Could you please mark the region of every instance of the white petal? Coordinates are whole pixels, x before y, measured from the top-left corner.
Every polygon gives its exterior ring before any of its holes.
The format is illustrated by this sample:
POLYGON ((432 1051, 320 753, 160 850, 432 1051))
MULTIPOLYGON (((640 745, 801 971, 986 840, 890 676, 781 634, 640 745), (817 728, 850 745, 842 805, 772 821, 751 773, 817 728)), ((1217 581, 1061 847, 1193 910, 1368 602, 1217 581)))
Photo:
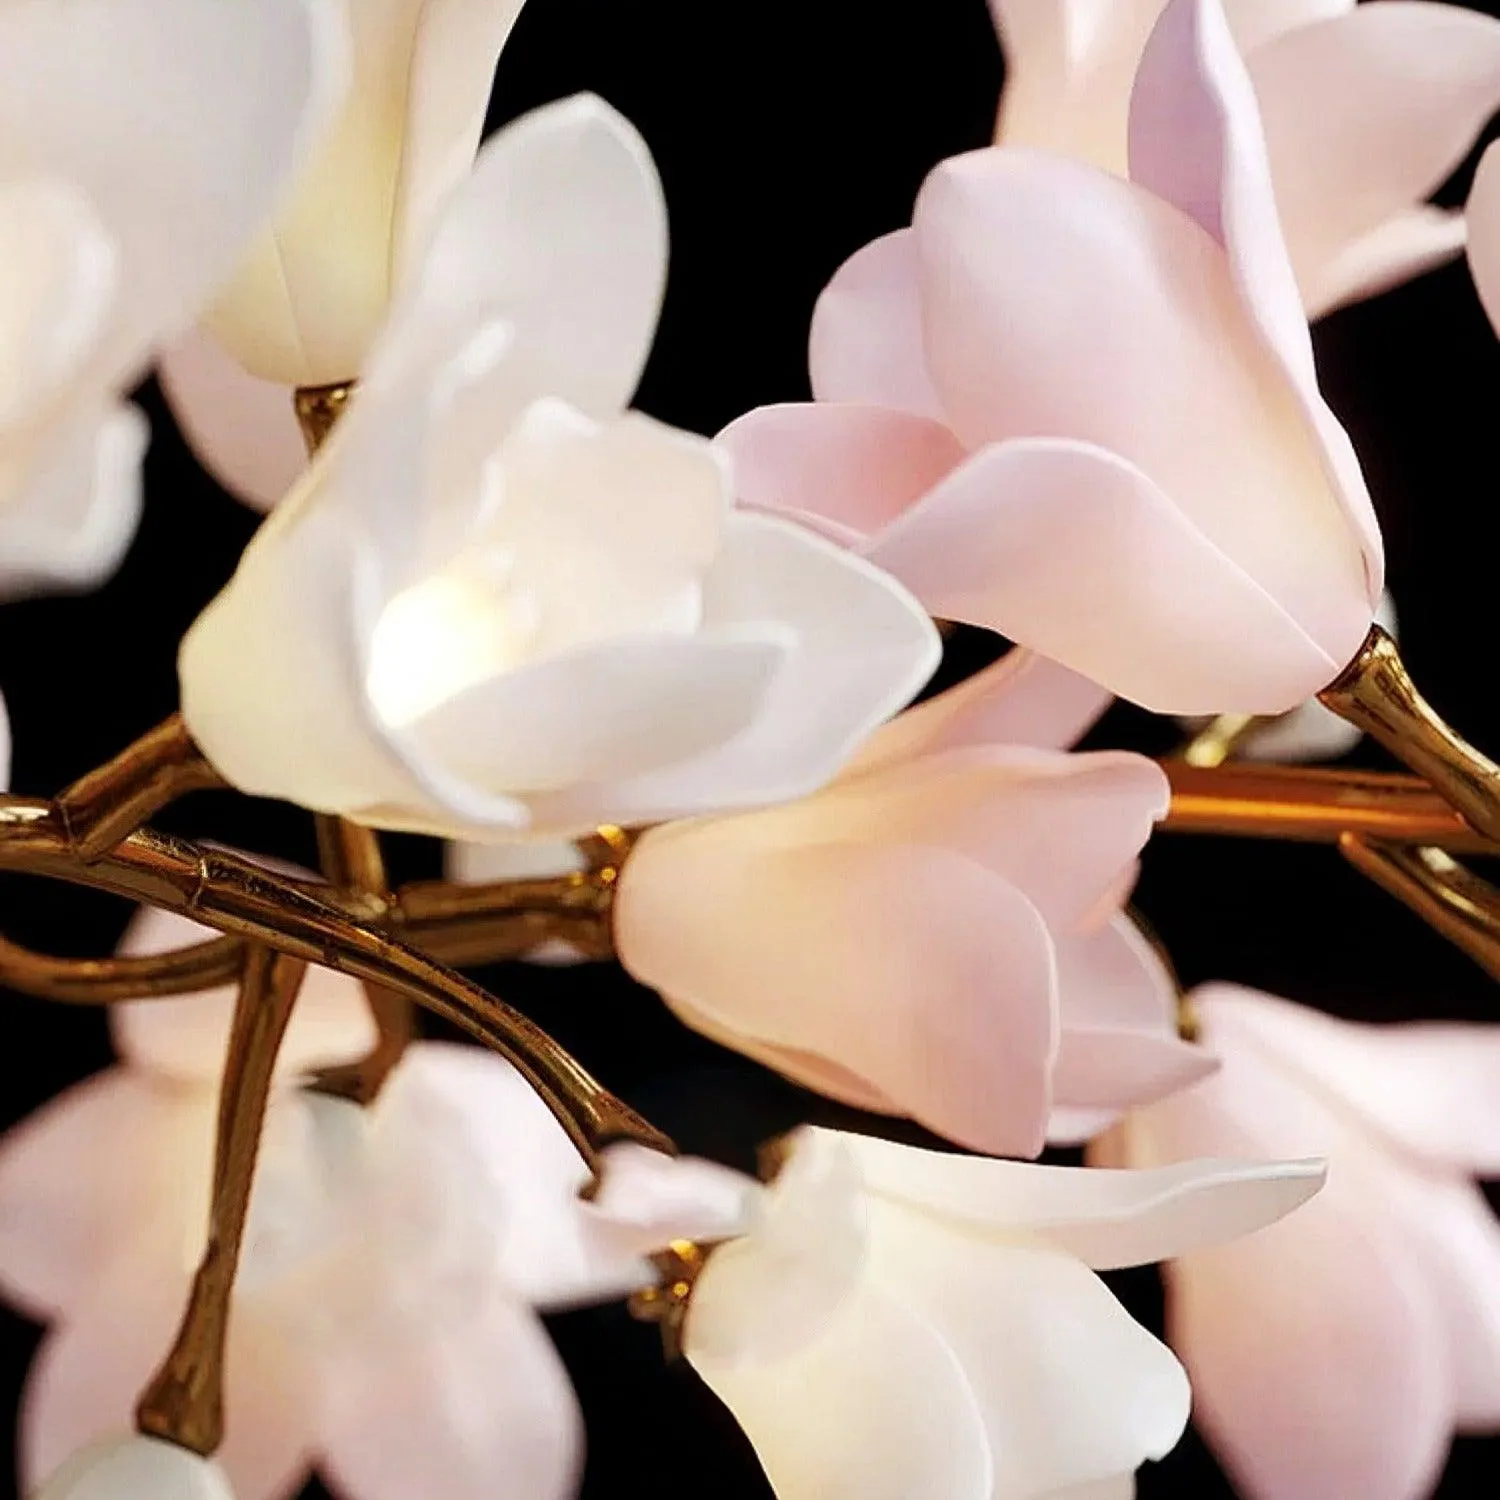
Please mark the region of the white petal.
POLYGON ((690 1317, 685 1350, 694 1367, 735 1416, 753 1444, 779 1500, 992 1500, 992 1470, 985 1432, 960 1365, 932 1326, 874 1287, 862 1286, 844 1305, 820 1338, 788 1357, 764 1366, 734 1366, 709 1358, 695 1342, 690 1317))
MULTIPOLYGON (((177 998, 147 1000, 112 1006, 109 1017, 112 1036, 122 1056, 162 1078, 214 1087, 223 1071, 237 987, 232 984, 177 998)), ((355 1060, 369 1052, 377 1037, 360 981, 316 965, 310 966, 277 1058, 277 1074, 284 1079, 318 1066, 355 1060)), ((207 941, 219 934, 181 915, 142 907, 123 936, 118 951, 125 955, 157 954, 207 941)))
POLYGON ((1356 0, 1224 0, 1224 9, 1237 46, 1246 57, 1257 47, 1295 28, 1347 13, 1354 8, 1356 0))
POLYGON ((541 878, 577 873, 586 867, 586 859, 575 841, 534 841, 484 844, 465 842, 450 843, 445 852, 445 868, 448 878, 462 884, 541 878))
POLYGON ((8 714, 3 697, 0 695, 0 790, 8 789, 11 766, 12 740, 8 714))
POLYGON ((1036 1500, 1134 1500, 1136 1493, 1135 1478, 1132 1472, 1102 1480, 1069 1487, 1065 1490, 1055 1491, 1036 1500))
POLYGON ((498 1486, 518 1500, 565 1500, 574 1494, 582 1457, 582 1423, 566 1372, 535 1314, 491 1285, 477 1284, 463 1317, 438 1327, 417 1319, 385 1318, 363 1337, 350 1339, 329 1358, 323 1372, 322 1445, 329 1477, 336 1489, 364 1500, 411 1500, 418 1496, 442 1496, 446 1500, 494 1500, 498 1486))
POLYGON ((1349 240, 1325 258, 1302 271, 1304 303, 1313 319, 1352 303, 1378 295, 1458 257, 1467 240, 1464 214, 1423 204, 1397 213, 1362 235, 1349 240))
POLYGON ((909 1208, 878 1202, 871 1204, 870 1276, 889 1296, 902 1298, 934 1328, 959 1360, 989 1432, 996 1495, 1025 1496, 1112 1476, 1171 1451, 1186 1425, 1190 1398, 1186 1375, 1169 1350, 1129 1316, 1099 1279, 1066 1250, 1024 1241, 986 1243, 909 1208))
POLYGON ((0 177, 53 174, 81 188, 121 249, 121 294, 111 339, 96 368, 106 382, 127 383, 139 372, 154 341, 181 332, 236 263, 329 117, 344 81, 345 53, 340 11, 321 0, 258 0, 254 5, 206 5, 197 0, 80 0, 68 5, 10 6, 0 18, 0 177))
POLYGON ((760 1206, 760 1217, 750 1233, 713 1251, 694 1288, 685 1334, 685 1349, 697 1367, 728 1371, 770 1366, 813 1345, 841 1319, 859 1284, 866 1251, 865 1205, 856 1168, 838 1136, 803 1129, 788 1141, 790 1152, 760 1206))
POLYGON ((496 417, 499 432, 540 396, 561 397, 593 417, 613 417, 629 403, 649 351, 665 284, 666 220, 662 191, 647 147, 625 119, 593 95, 579 95, 528 114, 487 142, 470 177, 447 204, 411 286, 392 311, 390 324, 366 372, 366 399, 374 401, 395 372, 484 319, 504 319, 512 340, 507 363, 509 420, 496 417))
POLYGON ((1028 1233, 1045 1239, 1099 1270, 1155 1262, 1247 1234, 1288 1214, 1321 1187, 1327 1168, 1321 1160, 1282 1162, 1195 1161, 1141 1171, 1052 1167, 927 1151, 864 1137, 841 1137, 859 1165, 869 1192, 898 1203, 951 1215, 966 1222, 975 1233, 1028 1233))
POLYGON ((794 799, 826 783, 871 731, 915 696, 941 659, 941 640, 923 608, 899 585, 881 571, 788 521, 737 512, 729 518, 723 552, 705 580, 705 628, 746 628, 760 621, 778 622, 795 633, 795 644, 753 726, 720 749, 656 775, 640 777, 614 788, 614 823, 630 824, 794 799))
POLYGON ((286 496, 307 466, 306 447, 294 413, 291 390, 250 376, 205 331, 192 330, 162 355, 158 365, 158 378, 183 435, 198 461, 235 497, 261 511, 268 511, 286 496))
POLYGON ((112 1437, 75 1456, 53 1474, 35 1494, 35 1500, 236 1500, 219 1465, 168 1441, 132 1435, 112 1437))
POLYGON ((1481 300, 1494 328, 1500 332, 1500 143, 1492 143, 1485 151, 1475 175, 1466 210, 1468 233, 1468 264, 1481 300))

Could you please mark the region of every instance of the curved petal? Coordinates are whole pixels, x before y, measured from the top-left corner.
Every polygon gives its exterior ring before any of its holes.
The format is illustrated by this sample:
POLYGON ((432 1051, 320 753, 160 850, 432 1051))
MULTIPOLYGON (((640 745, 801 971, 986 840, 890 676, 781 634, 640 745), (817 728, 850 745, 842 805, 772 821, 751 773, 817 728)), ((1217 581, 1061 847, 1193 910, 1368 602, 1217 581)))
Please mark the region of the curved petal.
POLYGON ((1086 733, 1109 706, 1113 694, 1090 680, 1033 651, 1017 647, 993 664, 947 691, 909 709, 876 732, 852 764, 851 773, 876 769, 956 748, 989 745, 1015 745, 1064 750, 1086 733))
POLYGON ((135 535, 142 502, 140 465, 150 437, 144 414, 131 405, 110 405, 81 413, 36 435, 18 488, 0 498, 0 598, 16 599, 41 590, 76 590, 94 587, 118 567, 135 535))
POLYGON ((45 5, 10 7, 0 25, 0 177, 59 176, 82 189, 120 247, 122 294, 107 345, 97 359, 101 380, 123 386, 139 375, 153 342, 183 330, 236 264, 330 117, 346 78, 341 10, 320 0, 260 0, 252 6, 204 5, 197 0, 79 0, 63 9, 45 5))
POLYGON ((1254 49, 1291 30, 1349 12, 1354 8, 1356 0, 1224 0, 1224 10, 1236 44, 1242 54, 1248 58, 1254 49))
POLYGON ((623 117, 594 95, 581 94, 525 115, 486 143, 468 179, 448 200, 419 268, 392 310, 390 322, 366 370, 364 401, 375 408, 383 389, 437 347, 448 346, 482 322, 503 318, 510 340, 504 364, 505 391, 492 408, 493 431, 502 432, 536 399, 559 396, 594 418, 614 418, 628 405, 648 355, 664 290, 667 253, 666 211, 660 183, 645 142, 623 117))
MULTIPOLYGON (((123 1069, 113 1069, 65 1092, 7 1133, 0 1147, 0 1283, 8 1297, 39 1319, 64 1313, 88 1300, 117 1254, 147 1233, 183 1255, 192 1255, 187 1220, 202 1213, 194 1191, 208 1182, 214 1101, 211 1091, 192 1096, 161 1089, 123 1069)), ((52 1464, 66 1455, 53 1453, 52 1464)))
POLYGON ((962 855, 942 848, 824 841, 801 848, 756 848, 751 817, 741 820, 664 829, 645 836, 627 861, 616 903, 617 944, 622 960, 636 978, 661 990, 687 1023, 704 1014, 722 1040, 740 1036, 827 1057, 936 1130, 989 1150, 1034 1154, 1043 1142, 1056 1031, 1052 947, 1043 920, 1022 893, 962 855))
POLYGON ((1302 272, 1304 301, 1310 319, 1319 318, 1340 308, 1380 294, 1457 258, 1463 251, 1467 238, 1464 214, 1423 204, 1393 215, 1372 230, 1345 243, 1337 252, 1302 272))
POLYGON ((12 756, 12 738, 8 714, 3 696, 0 694, 0 790, 8 790, 12 756))
POLYGON ((236 498, 258 510, 268 511, 288 493, 307 466, 306 448, 293 409, 291 389, 248 375, 206 331, 193 330, 161 355, 157 368, 158 378, 186 442, 199 462, 236 498))
POLYGON ((818 299, 811 324, 809 362, 813 394, 818 401, 884 407, 943 422, 943 405, 926 368, 915 238, 909 228, 882 237, 861 248, 841 266, 818 299))
POLYGON ((1500 143, 1492 143, 1486 150, 1476 171, 1466 210, 1468 233, 1467 255, 1469 267, 1481 300, 1494 328, 1500 333, 1500 143))
POLYGON ((872 1194, 906 1206, 930 1210, 961 1221, 977 1235, 1022 1233, 1042 1239, 1099 1270, 1149 1263, 1244 1235, 1282 1218, 1319 1191, 1327 1174, 1322 1160, 1267 1162, 1204 1159, 1141 1170, 1084 1169, 1042 1166, 921 1150, 865 1137, 844 1137, 872 1194))
MULTIPOLYGON (((176 1279, 128 1278, 115 1274, 97 1285, 88 1306, 76 1309, 46 1340, 29 1377, 20 1423, 20 1468, 26 1490, 81 1447, 130 1426, 139 1393, 157 1367, 174 1334, 188 1286, 185 1266, 176 1279)), ((307 1478, 312 1437, 309 1391, 293 1342, 270 1321, 258 1317, 240 1297, 231 1328, 226 1376, 226 1402, 232 1414, 218 1459, 233 1486, 236 1500, 291 1500, 307 1478)))
MULTIPOLYGON (((900 585, 872 566, 786 520, 736 512, 727 521, 724 549, 704 582, 704 631, 735 630, 766 620, 795 632, 795 642, 755 722, 743 733, 703 757, 610 787, 611 822, 629 826, 726 808, 789 801, 812 792, 830 780, 868 734, 914 697, 939 663, 942 642, 925 611, 900 585)), ((561 811, 537 802, 538 819, 561 811)))
POLYGON ((1441 1022, 1377 1025, 1346 1022, 1277 997, 1232 985, 1217 984, 1198 988, 1190 998, 1209 1034, 1251 1044, 1306 1087, 1357 1116, 1364 1129, 1430 1165, 1482 1175, 1500 1175, 1500 1028, 1441 1022))
MULTIPOLYGON (((140 1001, 111 1006, 109 1017, 112 1038, 123 1058, 162 1078, 215 1088, 223 1072, 236 992, 234 984, 181 997, 140 1001)), ((376 1031, 359 981, 316 965, 310 967, 277 1057, 277 1074, 286 1079, 316 1066, 351 1061, 366 1055, 376 1042, 376 1031)), ((183 916, 153 908, 140 908, 121 940, 118 951, 126 956, 161 953, 207 941, 218 933, 183 916)))
POLYGON ((1269 256, 1251 253, 1276 228, 1242 211, 1252 194, 1231 195, 1226 243, 1162 198, 1078 163, 1018 150, 988 150, 952 159, 931 174, 916 205, 928 357, 955 432, 972 448, 1010 438, 1059 438, 1099 446, 1143 470, 1201 532, 1272 594, 1332 656, 1352 655, 1349 618, 1379 596, 1361 548, 1376 546, 1352 524, 1368 505, 1341 431, 1287 365, 1288 340, 1268 338, 1269 256))
POLYGON ((695 1364, 729 1370, 765 1368, 816 1343, 857 1298, 867 1250, 866 1206, 857 1169, 837 1134, 800 1129, 782 1142, 786 1157, 760 1204, 761 1213, 747 1235, 712 1250, 694 1287, 684 1332, 685 1350, 695 1364))
POLYGON ((751 1441, 779 1500, 991 1500, 993 1471, 985 1429, 956 1358, 935 1330, 895 1299, 865 1284, 847 1301, 819 1338, 788 1357, 766 1365, 737 1366, 710 1359, 695 1345, 690 1318, 684 1352, 699 1374, 731 1411, 751 1441))
POLYGON ((574 1493, 582 1458, 582 1422, 566 1372, 536 1315, 495 1288, 480 1285, 462 1317, 437 1328, 419 1319, 384 1318, 372 1337, 351 1339, 329 1355, 321 1371, 320 1445, 330 1480, 337 1489, 365 1500, 402 1500, 439 1495, 456 1500, 493 1500, 498 1476, 504 1476, 504 1493, 531 1500, 565 1500, 574 1493))
POLYGON ((1037 1500, 1135 1500, 1136 1490, 1134 1473, 1128 1473, 1088 1483, 1053 1492, 1037 1500))
POLYGON ((869 555, 908 585, 935 615, 988 626, 1158 713, 1282 712, 1295 706, 1330 681, 1368 630, 1368 613, 1359 590, 1344 596, 1332 650, 1326 649, 1274 597, 1205 534, 1146 473, 1112 452, 1080 442, 1036 438, 986 447, 877 538, 869 555))
POLYGON ((1482 127, 1500 104, 1500 22, 1471 8, 1414 2, 1354 7, 1348 14, 1288 32, 1252 54, 1248 64, 1261 105, 1280 211, 1311 315, 1363 292, 1337 280, 1331 268, 1358 242, 1421 204, 1464 158, 1482 127))
POLYGON ((126 1436, 112 1436, 75 1455, 33 1492, 39 1500, 161 1500, 235 1500, 228 1481, 218 1463, 169 1442, 132 1433, 126 1436))
POLYGON ((819 402, 762 407, 732 422, 716 439, 733 457, 736 493, 740 503, 803 521, 846 545, 858 545, 891 521, 963 460, 965 453, 946 426, 931 419, 888 408, 819 402))
POLYGON ((548 877, 582 872, 587 867, 587 860, 576 843, 569 839, 504 843, 485 843, 461 842, 448 844, 445 854, 445 870, 448 878, 462 884, 473 884, 548 877))
POLYGON ((1115 1476, 1170 1451, 1186 1426, 1190 1397, 1186 1375, 1170 1351, 1130 1317, 1096 1276, 1064 1249, 1019 1241, 992 1243, 954 1232, 950 1225, 895 1204, 872 1202, 870 1212, 870 1276, 888 1295, 899 1297, 931 1324, 959 1360, 989 1433, 996 1495, 1030 1495, 1115 1476))
POLYGON ((1176 1025, 1176 985, 1155 952, 1128 917, 1121 915, 1089 934, 1064 936, 1057 941, 1061 1036, 1053 1082, 1056 1105, 1081 1109, 1124 1108, 1149 1102, 1194 1083, 1213 1071, 1218 1062, 1209 1051, 1180 1040, 1176 1025))

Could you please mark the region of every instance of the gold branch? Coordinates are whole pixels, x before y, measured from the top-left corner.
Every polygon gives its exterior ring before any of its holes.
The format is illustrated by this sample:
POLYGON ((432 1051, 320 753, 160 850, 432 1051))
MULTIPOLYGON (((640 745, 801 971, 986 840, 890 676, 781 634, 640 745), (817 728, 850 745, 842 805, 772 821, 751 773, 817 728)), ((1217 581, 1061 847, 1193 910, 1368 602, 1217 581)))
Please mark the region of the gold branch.
POLYGON ((237 979, 243 966, 245 942, 237 936, 223 936, 160 954, 120 956, 102 959, 65 959, 37 953, 0 937, 0 984, 27 994, 67 1004, 94 1005, 197 993, 237 979))

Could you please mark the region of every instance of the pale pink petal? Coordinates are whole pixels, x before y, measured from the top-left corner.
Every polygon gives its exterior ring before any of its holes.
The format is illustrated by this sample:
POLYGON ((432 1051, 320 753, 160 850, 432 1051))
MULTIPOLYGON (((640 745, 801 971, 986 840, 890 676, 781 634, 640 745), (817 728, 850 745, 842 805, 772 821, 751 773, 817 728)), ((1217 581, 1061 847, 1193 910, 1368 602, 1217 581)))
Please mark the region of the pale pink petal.
MULTIPOLYGON (((690 1317, 685 1349, 689 1361, 732 1413, 752 1443, 779 1500, 993 1500, 992 1465, 986 1432, 963 1370, 941 1336, 925 1320, 876 1287, 863 1284, 815 1340, 775 1363, 739 1365, 709 1357, 696 1343, 690 1317)), ((699 1280, 699 1291, 714 1273, 713 1261, 699 1280)))
POLYGON ((876 732, 851 766, 851 773, 912 760, 922 755, 972 745, 1023 745, 1064 750, 1082 736, 1108 707, 1113 697, 1108 690, 1034 651, 1017 648, 959 685, 906 711, 876 732))
POLYGON ((1332 1494, 1402 1500, 1427 1493, 1446 1452, 1452 1428, 1454 1388, 1447 1333, 1416 1238, 1389 1201, 1385 1166, 1348 1122, 1236 1034, 1210 1006, 1205 1036, 1223 1055, 1222 1071, 1199 1086, 1130 1118, 1123 1135, 1129 1159, 1144 1165, 1208 1152, 1244 1154, 1315 1149, 1330 1155, 1329 1183, 1323 1194, 1281 1224, 1237 1244, 1190 1256, 1169 1268, 1169 1330, 1192 1375, 1200 1423, 1249 1500, 1318 1500, 1332 1494), (1267 1338, 1267 1328, 1296 1330, 1289 1338, 1267 1338))
POLYGON ((891 521, 963 460, 965 452, 943 423, 890 408, 821 402, 762 407, 740 418, 718 435, 734 460, 736 495, 742 504, 783 514, 811 525, 847 545, 858 545, 891 521))
MULTIPOLYGON (((1143 471, 1206 538, 1264 586, 1341 663, 1359 642, 1353 618, 1379 595, 1361 549, 1374 545, 1351 525, 1360 486, 1346 440, 1286 364, 1289 340, 1268 338, 1266 268, 1252 251, 1275 228, 1238 212, 1227 217, 1225 243, 1158 196, 1079 163, 1020 150, 988 150, 953 158, 930 175, 916 208, 929 362, 955 431, 971 448, 1014 437, 1071 439, 1101 447, 1143 471)), ((1084 534, 1089 521, 1079 518, 1069 536, 1084 534)))
POLYGON ((782 1142, 786 1155, 762 1203, 763 1211, 748 1234, 714 1250, 694 1289, 685 1330, 687 1351, 695 1363, 733 1369, 772 1365, 815 1342, 847 1308, 864 1273, 867 1251, 867 1209, 857 1168, 838 1133, 801 1128, 782 1142))
POLYGON ((148 1227, 169 1238, 176 1231, 180 1253, 187 1244, 186 1208, 210 1150, 214 1097, 189 1098, 157 1087, 123 1069, 114 1069, 63 1093, 6 1134, 0 1146, 0 1284, 8 1297, 39 1318, 62 1313, 86 1299, 120 1249, 148 1227))
POLYGON ((1396 214, 1368 232, 1349 241, 1314 268, 1304 273, 1304 301, 1311 319, 1320 317, 1352 303, 1373 297, 1457 258, 1463 251, 1467 237, 1464 213, 1422 204, 1396 214))
POLYGON ((965 1223, 975 1234, 1024 1232, 1041 1237, 1099 1270, 1141 1264, 1239 1237, 1282 1218, 1320 1190, 1326 1171, 1322 1160, 1270 1162, 1202 1158, 1144 1170, 1050 1167, 906 1147, 868 1137, 843 1136, 873 1195, 939 1213, 965 1223))
POLYGON ((1481 300, 1494 328, 1500 333, 1500 141, 1487 147, 1476 172, 1466 210, 1468 233, 1467 251, 1469 267, 1481 300))
POLYGON ((903 1110, 944 1134, 992 1150, 1031 1154, 1042 1146, 1051 1058, 1056 1044, 1051 943, 1037 910, 1019 891, 961 854, 933 847, 824 842, 803 848, 757 849, 749 819, 665 828, 646 836, 627 863, 614 913, 621 960, 638 979, 660 990, 689 1023, 701 1012, 718 1032, 822 1055, 863 1078, 903 1110))
POLYGON ((1136 1489, 1134 1473, 1128 1473, 1105 1479, 1051 1492, 1037 1500, 1134 1500, 1136 1489))
POLYGON ((344 1342, 322 1370, 320 1445, 329 1479, 336 1489, 364 1500, 494 1500, 498 1488, 516 1500, 566 1500, 573 1495, 581 1467, 583 1435, 580 1414, 565 1370, 536 1314, 491 1284, 479 1283, 464 1316, 444 1326, 393 1316, 382 1319, 377 1332, 344 1342))
POLYGON ((1360 5, 1344 16, 1285 33, 1252 55, 1248 62, 1262 110, 1281 214, 1310 313, 1315 316, 1342 300, 1380 289, 1352 284, 1331 269, 1351 246, 1422 203, 1464 158, 1484 124, 1500 105, 1500 21, 1465 6, 1422 3, 1360 5))
POLYGON ((909 586, 934 614, 991 627, 1152 710, 1166 713, 1283 712, 1325 686, 1368 629, 1362 592, 1351 595, 1331 654, 1279 602, 1204 533, 1145 472, 1114 454, 1085 443, 1040 439, 1002 443, 982 450, 877 539, 868 555, 909 586))
MULTIPOLYGON (((170 1346, 188 1290, 187 1276, 176 1279, 126 1278, 116 1274, 96 1284, 94 1297, 50 1334, 32 1368, 23 1402, 20 1432, 20 1469, 27 1489, 77 1449, 111 1433, 129 1429, 140 1392, 170 1346)), ((239 1299, 232 1322, 226 1378, 227 1438, 217 1457, 230 1479, 237 1500, 286 1500, 297 1494, 307 1477, 312 1435, 309 1392, 293 1341, 272 1321, 257 1316, 239 1299)))
POLYGON ((250 376, 206 333, 195 329, 160 356, 157 375, 184 437, 198 461, 237 498, 258 510, 267 511, 284 497, 307 465, 306 447, 293 410, 291 390, 250 376))
POLYGON ((1059 1106, 1078 1108, 1122 1108, 1150 1102, 1206 1077, 1218 1064, 1211 1052, 1180 1040, 1176 1027, 1176 986, 1157 955, 1128 918, 1122 915, 1093 932, 1057 939, 1062 1038, 1053 1077, 1054 1098, 1059 1106))
POLYGON ((926 369, 915 240, 911 230, 904 229, 882 237, 861 248, 840 267, 819 298, 812 319, 809 359, 813 395, 820 401, 887 407, 942 422, 944 408, 926 369))
POLYGON ((1308 1088, 1357 1114, 1364 1129, 1433 1165, 1500 1177, 1500 1028, 1439 1021, 1380 1026, 1342 1021, 1282 999, 1236 986, 1212 984, 1194 992, 1193 1003, 1213 1034, 1250 1042, 1308 1088))
MULTIPOLYGON (((110 1008, 111 1034, 122 1056, 161 1078, 213 1086, 222 1073, 237 989, 230 985, 186 996, 126 1003, 110 1008)), ((289 1077, 321 1065, 351 1061, 367 1054, 377 1037, 360 982, 313 964, 309 968, 276 1062, 280 1076, 289 1077)), ((140 909, 122 939, 118 950, 125 955, 147 955, 189 946, 217 937, 219 933, 182 916, 153 908, 140 909)))
POLYGON ((1171 1451, 1186 1425, 1190 1398, 1186 1376, 1171 1351, 1131 1318, 1094 1273, 1063 1249, 1017 1239, 991 1241, 955 1232, 951 1223, 876 1200, 870 1206, 870 1277, 893 1296, 899 1296, 937 1330, 960 1361, 989 1434, 995 1495, 1029 1496, 1118 1474, 1171 1451))
POLYGON ((1383 546, 1377 519, 1352 444, 1319 392, 1310 339, 1291 254, 1281 228, 1287 211, 1279 201, 1256 93, 1216 0, 1171 0, 1148 44, 1132 95, 1130 125, 1131 178, 1183 210, 1222 245, 1241 304, 1284 376, 1306 435, 1313 439, 1330 490, 1363 551, 1367 600, 1373 607, 1383 589, 1383 546))

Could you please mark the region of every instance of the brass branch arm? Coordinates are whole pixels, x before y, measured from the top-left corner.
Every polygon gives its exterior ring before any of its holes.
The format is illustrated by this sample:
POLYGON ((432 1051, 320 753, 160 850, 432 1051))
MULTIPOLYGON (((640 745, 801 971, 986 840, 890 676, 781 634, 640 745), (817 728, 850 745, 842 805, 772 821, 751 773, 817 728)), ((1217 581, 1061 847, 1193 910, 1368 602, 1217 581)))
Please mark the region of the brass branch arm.
POLYGON ((57 878, 186 915, 227 934, 253 939, 277 951, 395 990, 458 1025, 508 1058, 537 1090, 591 1164, 606 1145, 624 1138, 670 1153, 672 1142, 605 1089, 535 1024, 468 980, 326 899, 318 884, 278 876, 246 860, 147 829, 138 830, 101 858, 89 863, 77 851, 60 817, 47 803, 29 799, 0 797, 0 868, 57 878))

